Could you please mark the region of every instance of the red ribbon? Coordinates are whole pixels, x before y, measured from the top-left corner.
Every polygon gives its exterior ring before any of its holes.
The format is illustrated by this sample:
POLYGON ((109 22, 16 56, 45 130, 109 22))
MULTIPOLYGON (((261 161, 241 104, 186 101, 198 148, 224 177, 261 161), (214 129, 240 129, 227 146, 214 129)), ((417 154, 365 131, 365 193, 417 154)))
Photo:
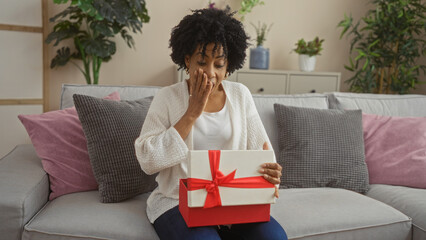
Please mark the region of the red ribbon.
POLYGON ((209 150, 209 158, 212 180, 208 180, 195 178, 188 178, 188 189, 189 191, 202 189, 206 189, 207 193, 207 196, 205 201, 204 208, 210 208, 218 206, 222 206, 221 200, 219 192, 219 186, 227 187, 240 188, 272 188, 275 186, 266 180, 261 176, 239 178, 235 179, 236 170, 225 176, 219 169, 220 159, 220 150, 209 150))

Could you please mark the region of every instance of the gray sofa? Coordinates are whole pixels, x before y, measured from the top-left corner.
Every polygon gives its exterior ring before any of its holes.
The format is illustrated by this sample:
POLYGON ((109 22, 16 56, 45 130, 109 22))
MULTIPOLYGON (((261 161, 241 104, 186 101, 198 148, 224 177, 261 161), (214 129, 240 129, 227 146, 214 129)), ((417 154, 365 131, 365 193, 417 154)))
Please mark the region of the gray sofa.
MULTIPOLYGON (((146 200, 150 193, 142 194, 132 199, 120 203, 104 204, 99 202, 97 191, 82 192, 65 195, 48 202, 49 187, 48 176, 44 171, 32 145, 19 145, 0 161, 0 239, 5 240, 31 239, 35 240, 66 239, 114 239, 119 240, 158 239, 154 229, 145 215, 146 200)), ((280 199, 272 206, 271 213, 285 229, 290 239, 318 240, 323 239, 373 239, 393 240, 426 239, 426 190, 386 185, 371 185, 369 192, 365 195, 342 189, 318 188, 280 189, 280 199)), ((255 95, 254 99, 259 113, 272 142, 274 149, 278 149, 277 128, 274 116, 273 104, 278 103, 295 106, 326 109, 333 108, 354 109, 359 108, 368 113, 399 116, 426 116, 426 96, 418 95, 393 96, 345 93, 317 94, 299 95, 255 95)), ((123 100, 131 100, 154 95, 159 87, 125 86, 108 86, 64 85, 61 100, 61 109, 73 106, 72 95, 77 93, 101 97, 118 90, 123 100)))

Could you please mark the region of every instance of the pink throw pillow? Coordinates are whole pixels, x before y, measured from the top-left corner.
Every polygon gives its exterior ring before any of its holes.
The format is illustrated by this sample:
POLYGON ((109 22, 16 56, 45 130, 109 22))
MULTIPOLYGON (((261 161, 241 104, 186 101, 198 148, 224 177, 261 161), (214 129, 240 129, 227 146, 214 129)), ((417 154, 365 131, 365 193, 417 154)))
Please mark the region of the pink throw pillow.
POLYGON ((381 116, 369 114, 363 114, 364 143, 365 145, 365 159, 368 167, 370 184, 384 184, 413 187, 416 188, 426 188, 426 117, 399 117, 381 116))
MULTIPOLYGON (((95 190, 98 188, 90 163, 87 146, 87 142, 75 107, 60 110, 47 112, 46 113, 29 115, 18 115, 18 117, 26 129, 29 136, 35 148, 37 155, 41 158, 42 166, 49 176, 50 186, 51 192, 49 198, 51 200, 65 194, 84 191, 95 190)), ((103 99, 108 99, 120 101, 120 97, 118 92, 114 92, 103 99)))

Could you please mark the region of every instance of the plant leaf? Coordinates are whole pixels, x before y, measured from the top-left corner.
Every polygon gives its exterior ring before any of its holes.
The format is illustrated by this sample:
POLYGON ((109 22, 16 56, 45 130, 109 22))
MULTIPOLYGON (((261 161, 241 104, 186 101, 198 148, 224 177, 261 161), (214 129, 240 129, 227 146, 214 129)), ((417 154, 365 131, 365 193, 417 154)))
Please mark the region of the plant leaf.
POLYGON ((101 16, 111 22, 117 21, 119 23, 123 25, 126 25, 127 21, 132 18, 133 13, 133 9, 129 7, 127 1, 119 0, 108 0, 110 1, 102 0, 93 0, 93 4, 94 8, 96 8, 100 15, 101 16))
POLYGON ((56 4, 61 4, 66 3, 69 1, 67 0, 54 0, 52 1, 56 4))
POLYGON ((358 56, 354 59, 357 61, 364 57, 365 57, 365 53, 360 49, 356 49, 357 53, 358 51, 358 56))
POLYGON ((45 40, 48 44, 55 40, 54 46, 58 46, 59 42, 65 39, 74 38, 79 32, 79 24, 73 23, 69 21, 65 21, 59 22, 59 23, 55 25, 53 32, 50 33, 45 40))
POLYGON ((107 37, 112 37, 115 35, 113 31, 110 27, 108 23, 105 21, 95 21, 90 24, 90 28, 99 33, 107 37))
POLYGON ((103 20, 103 17, 99 14, 97 10, 94 6, 94 0, 78 0, 77 6, 84 12, 90 16, 95 18, 97 20, 103 20))
POLYGON ((116 47, 115 43, 109 40, 103 39, 99 39, 95 40, 91 39, 83 39, 82 38, 81 43, 87 55, 90 55, 102 58, 106 58, 116 53, 116 47))
POLYGON ((344 68, 350 71, 354 71, 354 69, 346 65, 344 65, 344 68))
POLYGON ((368 57, 364 64, 362 70, 363 71, 365 71, 367 67, 368 66, 370 61, 368 57))
POLYGON ((344 21, 343 19, 340 23, 339 21, 338 27, 343 27, 343 29, 340 35, 340 39, 342 38, 344 34, 348 31, 352 24, 353 18, 352 20, 352 16, 348 17, 345 12, 344 17, 344 21))
POLYGON ((69 47, 62 47, 62 48, 57 50, 57 54, 56 55, 52 60, 50 66, 50 68, 53 68, 66 65, 71 58, 70 49, 69 47))
POLYGON ((58 18, 66 18, 68 15, 73 16, 79 16, 81 14, 81 10, 77 7, 75 6, 71 6, 69 7, 63 11, 57 14, 53 17, 49 19, 50 22, 54 22, 58 20, 58 18))
POLYGON ((379 43, 380 41, 380 39, 376 39, 375 41, 368 46, 368 51, 370 51, 372 47, 373 47, 379 43))
POLYGON ((124 28, 120 33, 122 37, 126 42, 128 46, 128 47, 133 48, 135 47, 135 43, 133 37, 127 33, 127 32, 124 28))

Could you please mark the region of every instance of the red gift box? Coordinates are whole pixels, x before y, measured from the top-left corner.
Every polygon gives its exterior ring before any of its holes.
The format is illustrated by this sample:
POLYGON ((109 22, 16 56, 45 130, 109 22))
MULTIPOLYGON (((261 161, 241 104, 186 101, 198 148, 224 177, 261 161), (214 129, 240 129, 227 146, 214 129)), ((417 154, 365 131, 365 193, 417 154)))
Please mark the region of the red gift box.
POLYGON ((266 222, 270 220, 270 204, 247 205, 233 206, 222 206, 210 208, 196 207, 192 208, 188 207, 188 203, 187 194, 188 190, 186 185, 187 183, 187 179, 180 179, 179 192, 179 210, 185 221, 188 227, 193 227, 217 225, 235 224, 257 222, 266 222))
POLYGON ((235 178, 235 170, 226 176, 219 170, 220 156, 220 151, 208 151, 212 179, 210 180, 193 178, 181 179, 179 187, 179 209, 188 227, 234 224, 257 222, 264 222, 270 220, 270 204, 237 205, 231 206, 222 206, 219 190, 219 186, 235 188, 274 188, 274 185, 266 181, 263 177, 259 176, 242 178, 235 178), (204 189, 208 192, 205 202, 204 207, 188 207, 188 191, 195 190, 204 189))

